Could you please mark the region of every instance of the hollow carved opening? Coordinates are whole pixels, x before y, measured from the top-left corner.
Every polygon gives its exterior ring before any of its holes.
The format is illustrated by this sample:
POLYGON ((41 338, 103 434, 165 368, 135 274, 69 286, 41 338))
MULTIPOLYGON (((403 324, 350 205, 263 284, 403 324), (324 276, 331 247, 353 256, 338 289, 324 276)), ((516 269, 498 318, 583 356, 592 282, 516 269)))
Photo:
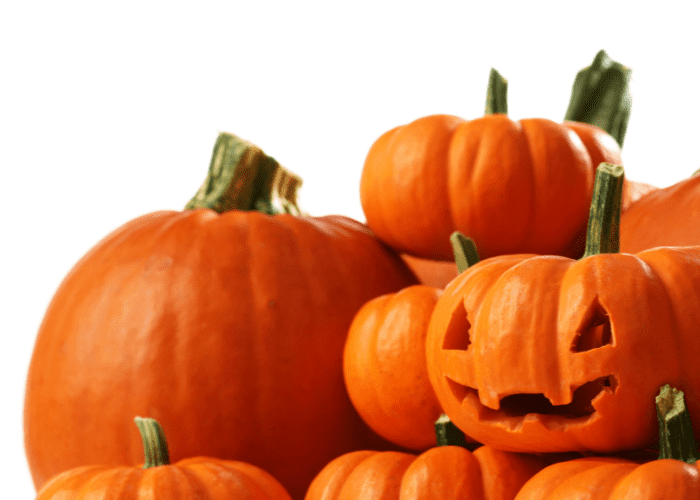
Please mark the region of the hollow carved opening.
MULTIPOLYGON (((617 379, 613 376, 605 376, 586 383, 574 390, 571 403, 563 405, 553 405, 544 394, 515 394, 506 396, 501 399, 499 410, 494 410, 483 407, 483 417, 490 419, 496 419, 506 417, 523 417, 529 414, 548 415, 554 415, 569 419, 575 419, 589 416, 596 412, 592 401, 603 391, 614 393, 617 387, 617 379)), ((478 390, 456 383, 448 378, 449 385, 453 394, 457 399, 462 401, 470 395, 478 396, 478 390)))
POLYGON ((586 383, 574 390, 571 403, 563 405, 554 405, 542 394, 516 394, 504 397, 500 402, 501 411, 510 416, 524 416, 530 413, 545 415, 557 415, 568 418, 578 418, 590 415, 595 412, 592 402, 602 391, 607 389, 614 392, 617 384, 613 376, 606 376, 586 383))
POLYGON ((450 350, 467 350, 471 343, 470 333, 471 327, 463 301, 460 301, 458 307, 453 311, 443 338, 443 349, 450 350))
POLYGON ((577 332, 576 336, 573 341, 571 350, 576 353, 584 352, 611 344, 613 340, 612 331, 609 315, 596 299, 585 315, 582 327, 577 332))

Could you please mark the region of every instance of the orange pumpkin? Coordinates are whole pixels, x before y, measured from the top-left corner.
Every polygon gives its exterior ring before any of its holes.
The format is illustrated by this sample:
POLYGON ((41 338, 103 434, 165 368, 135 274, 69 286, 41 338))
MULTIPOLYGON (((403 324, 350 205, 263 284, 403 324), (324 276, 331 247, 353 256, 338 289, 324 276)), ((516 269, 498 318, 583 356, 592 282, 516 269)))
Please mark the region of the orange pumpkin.
POLYGON ((381 296, 366 303, 355 316, 350 327, 345 347, 343 365, 345 383, 352 403, 365 422, 379 435, 392 442, 409 449, 423 450, 435 445, 433 424, 442 411, 428 378, 424 346, 430 316, 441 292, 438 288, 422 285, 414 285, 394 293, 381 296))
POLYGON ((657 411, 659 415, 660 431, 662 446, 659 460, 643 463, 612 457, 590 457, 561 462, 546 467, 528 481, 516 496, 516 500, 577 500, 583 498, 591 500, 656 500, 669 499, 700 500, 700 474, 697 461, 700 456, 696 451, 690 419, 682 401, 683 393, 665 385, 657 398, 657 411))
MULTIPOLYGON (((514 121, 507 116, 507 81, 492 69, 487 93, 486 116, 470 121, 449 115, 433 115, 424 117, 386 132, 375 141, 366 158, 361 179, 361 202, 369 226, 377 236, 399 251, 418 257, 444 261, 450 259, 449 235, 456 231, 469 235, 476 243, 481 258, 525 252, 580 257, 595 172, 601 162, 621 163, 620 147, 614 138, 598 127, 580 121, 584 119, 615 123, 617 128, 626 123, 628 108, 622 116, 602 117, 611 107, 586 94, 596 89, 596 82, 575 86, 567 115, 578 121, 567 121, 561 124, 539 118, 514 121), (581 115, 575 103, 582 101, 587 114, 581 115)), ((623 102, 622 87, 616 98, 623 102)), ((617 130, 619 138, 624 136, 624 130, 617 130)), ((597 56, 598 66, 606 61, 597 56)))
POLYGON ((685 391, 694 425, 700 425, 700 392, 696 384, 700 377, 700 345, 697 341, 697 326, 700 322, 700 247, 654 249, 633 255, 616 253, 622 176, 622 167, 602 166, 598 168, 599 188, 610 188, 592 204, 587 255, 578 261, 558 256, 509 255, 481 261, 451 282, 438 300, 430 324, 426 348, 430 380, 445 413, 472 439, 507 450, 530 452, 582 451, 610 452, 647 447, 657 439, 653 408, 649 403, 660 385, 668 382, 685 391))
POLYGON ((604 131, 589 125, 570 122, 559 124, 546 119, 513 120, 502 114, 495 114, 469 121, 448 114, 427 116, 386 132, 372 146, 366 158, 361 177, 361 203, 368 225, 377 236, 398 251, 427 259, 446 260, 450 258, 449 236, 456 230, 468 235, 476 242, 480 257, 526 252, 577 256, 578 249, 570 247, 584 233, 596 166, 602 161, 621 163, 619 147, 604 131))
POLYGON ((655 190, 634 203, 629 209, 622 214, 620 224, 620 247, 622 252, 633 253, 659 246, 691 246, 700 245, 700 175, 696 174, 666 188, 655 190))
MULTIPOLYGON (((367 300, 417 283, 401 259, 378 241, 364 225, 342 216, 312 217, 249 211, 254 207, 272 212, 290 179, 276 162, 252 145, 223 133, 214 150, 210 175, 192 205, 216 207, 219 212, 206 208, 156 212, 132 220, 106 237, 75 265, 56 292, 39 330, 27 379, 25 406, 25 443, 28 462, 37 488, 58 472, 91 462, 109 465, 132 464, 138 460, 139 449, 123 445, 130 431, 126 423, 131 415, 148 413, 172 430, 169 438, 175 458, 198 455, 240 460, 262 467, 281 481, 294 498, 300 498, 314 475, 331 459, 349 450, 388 446, 361 421, 347 396, 342 375, 342 351, 352 317, 367 300), (92 436, 90 442, 81 437, 87 432, 92 436)), ((290 196, 286 196, 286 211, 296 211, 290 196)))
MULTIPOLYGON (((356 451, 339 457, 329 463, 313 481, 304 500, 456 500, 460 499, 487 500, 511 500, 526 481, 547 464, 536 456, 505 452, 486 446, 480 447, 473 452, 449 439, 438 439, 438 446, 419 455, 397 452, 356 451)), ((436 425, 436 430, 440 432, 440 425, 450 425, 440 420, 436 425)))
MULTIPOLYGON (((439 288, 423 285, 414 285, 394 293, 381 296, 369 301, 358 311, 351 324, 345 346, 343 364, 345 383, 352 403, 365 422, 378 434, 391 442, 410 449, 423 450, 435 445, 434 423, 442 411, 428 379, 425 352, 425 341, 431 314, 441 292, 439 288)), ((456 258, 461 270, 476 262, 478 257, 473 241, 457 233, 451 237, 456 258)), ((452 262, 457 270, 458 263, 452 262)))
MULTIPOLYGON (((153 500, 169 500, 177 498, 199 498, 211 500, 291 500, 289 494, 275 478, 264 470, 244 462, 202 457, 188 458, 170 465, 167 445, 163 431, 158 421, 136 417, 136 422, 142 435, 146 460, 143 467, 126 466, 120 467, 95 465, 78 467, 57 475, 38 492, 36 500, 132 500, 138 498, 147 498, 153 500)), ((82 436, 89 442, 90 436, 82 436)))

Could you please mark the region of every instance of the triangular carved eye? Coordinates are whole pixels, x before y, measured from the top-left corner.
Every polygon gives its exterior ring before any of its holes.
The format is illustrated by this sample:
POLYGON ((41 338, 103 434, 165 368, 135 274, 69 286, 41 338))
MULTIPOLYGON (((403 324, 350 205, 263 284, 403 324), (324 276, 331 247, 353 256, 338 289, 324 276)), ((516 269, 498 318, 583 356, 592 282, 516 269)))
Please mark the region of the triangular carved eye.
POLYGON ((461 300, 458 307, 453 312, 443 339, 443 349, 450 350, 467 350, 471 344, 470 333, 471 325, 467 317, 467 312, 463 302, 461 300))
POLYGON ((589 308, 583 320, 582 325, 573 341, 571 350, 577 353, 584 352, 611 344, 613 341, 611 324, 608 313, 600 304, 596 297, 596 299, 589 308))

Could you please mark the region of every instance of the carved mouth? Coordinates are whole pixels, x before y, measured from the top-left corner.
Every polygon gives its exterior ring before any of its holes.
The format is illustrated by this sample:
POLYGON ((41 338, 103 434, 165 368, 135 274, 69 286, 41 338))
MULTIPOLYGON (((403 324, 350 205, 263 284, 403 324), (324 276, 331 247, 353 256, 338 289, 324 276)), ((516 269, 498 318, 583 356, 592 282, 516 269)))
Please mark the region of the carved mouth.
POLYGON ((479 401, 478 390, 470 387, 459 384, 448 378, 449 385, 455 397, 467 404, 475 407, 479 414, 479 419, 483 421, 508 421, 513 425, 520 425, 525 417, 532 418, 543 417, 542 420, 552 422, 563 419, 568 421, 578 419, 588 419, 596 412, 595 401, 604 393, 614 394, 618 384, 617 380, 614 376, 609 375, 586 383, 574 389, 571 403, 560 405, 554 405, 543 393, 531 394, 514 394, 505 396, 500 399, 500 407, 496 410, 486 407, 479 401))

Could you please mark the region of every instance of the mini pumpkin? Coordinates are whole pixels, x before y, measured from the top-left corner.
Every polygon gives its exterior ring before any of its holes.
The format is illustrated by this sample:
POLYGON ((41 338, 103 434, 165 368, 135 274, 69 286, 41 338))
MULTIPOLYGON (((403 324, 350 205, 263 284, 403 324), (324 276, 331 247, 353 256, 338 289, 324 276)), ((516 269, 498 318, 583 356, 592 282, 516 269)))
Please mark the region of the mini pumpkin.
POLYGON ((697 326, 700 322, 700 247, 658 248, 632 255, 617 253, 620 204, 623 171, 620 166, 602 165, 598 170, 600 195, 593 198, 586 253, 580 261, 559 256, 511 255, 482 260, 452 281, 438 300, 431 318, 426 346, 430 380, 445 413, 472 439, 507 450, 524 452, 607 451, 644 448, 657 439, 653 407, 649 404, 661 384, 670 383, 685 392, 695 426, 700 425, 700 392, 696 383, 700 378, 700 345, 697 341, 697 326))
POLYGON ((656 399, 661 445, 660 459, 643 463, 612 457, 598 457, 580 458, 551 465, 542 470, 528 481, 516 496, 516 500, 578 500, 584 498, 591 500, 656 500, 671 499, 700 500, 700 473, 697 460, 700 456, 697 451, 690 419, 684 404, 682 392, 665 384, 656 399))
POLYGON ((26 454, 37 488, 57 473, 90 462, 115 465, 136 463, 140 450, 123 444, 131 429, 125 424, 133 415, 148 413, 172 431, 169 437, 175 459, 197 455, 243 460, 270 471, 298 500, 319 468, 339 454, 356 449, 389 447, 359 418, 346 393, 342 371, 342 351, 353 315, 370 299, 417 283, 405 264, 361 223, 342 216, 301 216, 290 193, 299 181, 254 145, 228 134, 222 134, 216 142, 208 179, 185 211, 163 211, 145 215, 120 227, 90 250, 70 271, 52 299, 38 333, 27 378, 24 421, 26 454))
POLYGON ((443 417, 436 422, 435 430, 438 435, 438 446, 428 450, 418 456, 400 452, 357 451, 338 457, 321 470, 309 488, 305 500, 459 500, 463 499, 484 500, 511 500, 527 480, 547 465, 542 459, 533 455, 510 453, 483 445, 472 452, 467 449, 463 434, 443 417))
MULTIPOLYGON (((120 467, 97 465, 79 467, 59 474, 46 483, 37 494, 36 500, 133 500, 137 498, 147 498, 151 500, 169 500, 177 498, 199 498, 211 500, 292 500, 286 490, 272 475, 260 468, 244 462, 205 457, 193 457, 171 464, 165 435, 159 423, 155 419, 136 417, 136 422, 142 437, 145 462, 142 466, 124 466, 120 467)), ((89 441, 89 436, 83 438, 89 441)))
MULTIPOLYGON (((356 314, 350 327, 344 351, 343 364, 344 380, 352 403, 365 422, 378 434, 391 442, 412 450, 423 450, 435 445, 434 423, 442 411, 428 378, 425 353, 425 343, 430 317, 442 289, 425 285, 413 285, 394 293, 381 296, 367 302, 356 314)), ((479 259, 473 241, 458 234, 451 236, 456 259, 462 270, 479 259)), ((458 265, 452 261, 456 270, 458 265)))

